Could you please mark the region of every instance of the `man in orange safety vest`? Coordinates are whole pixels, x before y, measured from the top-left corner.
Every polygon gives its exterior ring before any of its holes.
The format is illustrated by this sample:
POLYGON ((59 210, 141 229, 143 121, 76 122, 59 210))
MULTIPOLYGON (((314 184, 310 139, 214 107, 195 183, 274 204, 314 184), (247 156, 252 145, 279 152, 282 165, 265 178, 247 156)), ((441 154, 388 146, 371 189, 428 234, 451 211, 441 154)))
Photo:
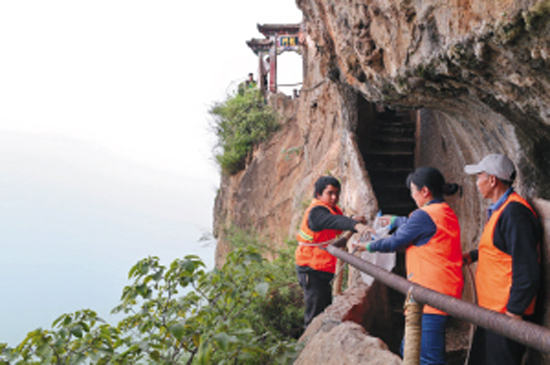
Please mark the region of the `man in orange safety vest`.
MULTIPOLYGON (((518 320, 532 320, 536 296, 540 285, 540 246, 542 239, 542 230, 536 213, 527 201, 516 193, 512 186, 517 171, 509 158, 501 154, 491 154, 482 159, 478 164, 465 166, 465 173, 477 175, 477 187, 483 198, 491 200, 492 204, 488 209, 487 220, 477 249, 463 255, 465 263, 478 262, 475 278, 478 305, 504 314, 518 320)), ((483 328, 478 327, 475 333, 470 354, 469 364, 521 364, 525 349, 523 345, 483 328)))
POLYGON ((314 199, 305 211, 297 237, 299 244, 295 252, 296 266, 299 282, 304 294, 306 308, 304 321, 307 328, 312 319, 332 303, 332 288, 330 284, 335 272, 337 259, 324 249, 344 231, 362 232, 366 229, 364 217, 349 218, 344 216, 342 211, 338 206, 340 191, 340 182, 332 176, 322 176, 315 183, 314 199))

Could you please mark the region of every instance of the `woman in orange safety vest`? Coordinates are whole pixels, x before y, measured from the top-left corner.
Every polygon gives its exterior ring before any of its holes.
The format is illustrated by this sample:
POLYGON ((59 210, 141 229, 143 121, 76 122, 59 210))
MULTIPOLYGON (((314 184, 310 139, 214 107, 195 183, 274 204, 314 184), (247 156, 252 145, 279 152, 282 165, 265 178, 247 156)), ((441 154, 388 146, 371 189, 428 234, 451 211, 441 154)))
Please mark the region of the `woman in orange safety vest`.
MULTIPOLYGON (((445 183, 444 178, 440 171, 432 167, 420 167, 409 175, 406 183, 418 208, 407 217, 384 216, 386 222, 397 228, 392 236, 375 241, 367 243, 366 248, 369 252, 394 252, 401 249, 406 249, 406 262, 407 278, 411 281, 431 289, 461 299, 463 284, 461 242, 458 218, 450 207, 443 199, 443 195, 451 195, 458 191, 458 185, 445 183)), ((445 325, 448 315, 433 307, 425 305, 422 316, 421 364, 445 364, 445 325)))

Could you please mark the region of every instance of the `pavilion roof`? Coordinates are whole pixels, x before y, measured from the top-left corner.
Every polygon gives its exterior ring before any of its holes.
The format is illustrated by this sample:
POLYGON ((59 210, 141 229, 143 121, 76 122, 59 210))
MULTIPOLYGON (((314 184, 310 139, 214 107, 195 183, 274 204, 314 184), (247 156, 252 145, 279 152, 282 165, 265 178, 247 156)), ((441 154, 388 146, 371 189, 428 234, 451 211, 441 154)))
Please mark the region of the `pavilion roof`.
POLYGON ((257 54, 261 51, 269 51, 272 45, 272 40, 266 38, 262 39, 257 39, 253 38, 245 43, 257 54))
POLYGON ((267 37, 277 34, 281 34, 298 33, 302 24, 300 23, 296 24, 257 24, 257 27, 260 33, 267 37))

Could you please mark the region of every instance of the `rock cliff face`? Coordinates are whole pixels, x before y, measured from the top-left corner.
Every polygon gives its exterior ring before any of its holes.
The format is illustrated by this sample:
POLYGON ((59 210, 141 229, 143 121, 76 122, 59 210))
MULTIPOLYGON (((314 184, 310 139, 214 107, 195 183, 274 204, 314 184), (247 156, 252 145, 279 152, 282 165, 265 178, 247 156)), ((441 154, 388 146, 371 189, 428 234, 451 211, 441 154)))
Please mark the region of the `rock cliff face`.
MULTIPOLYGON (((313 183, 317 177, 328 172, 340 178, 343 184, 341 204, 347 214, 362 213, 371 219, 380 207, 389 214, 399 207, 386 199, 389 194, 407 200, 406 193, 387 190, 404 181, 402 176, 416 166, 430 165, 439 168, 448 180, 463 185, 462 195, 447 200, 457 213, 461 224, 463 251, 477 246, 487 202, 478 195, 474 179, 463 174, 463 165, 476 162, 489 153, 505 153, 515 162, 519 170, 515 186, 518 192, 531 200, 538 211, 545 228, 544 252, 549 252, 550 236, 550 1, 475 0, 429 1, 396 0, 296 0, 304 15, 305 42, 303 46, 305 77, 299 100, 289 100, 279 94, 270 100, 284 116, 283 128, 267 144, 258 147, 245 170, 235 176, 223 178, 215 209, 215 229, 220 240, 216 259, 221 263, 228 249, 223 242, 224 228, 232 224, 261 231, 276 245, 295 234, 302 213, 311 196, 313 183), (381 122, 393 121, 402 128, 379 130, 381 122), (411 122, 414 127, 408 138, 400 134, 411 122), (400 142, 400 147, 387 147, 400 142), (411 163, 399 164, 409 158, 411 163)), ((544 255, 545 277, 549 277, 549 256, 544 255)), ((547 357, 540 360, 550 363, 547 357)))

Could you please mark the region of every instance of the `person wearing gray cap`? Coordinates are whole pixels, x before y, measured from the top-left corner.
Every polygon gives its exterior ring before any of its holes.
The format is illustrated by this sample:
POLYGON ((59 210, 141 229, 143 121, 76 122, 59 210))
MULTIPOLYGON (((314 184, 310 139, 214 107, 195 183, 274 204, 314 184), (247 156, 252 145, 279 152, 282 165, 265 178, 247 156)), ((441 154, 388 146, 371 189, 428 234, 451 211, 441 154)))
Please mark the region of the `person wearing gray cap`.
MULTIPOLYGON (((464 171, 470 175, 477 175, 477 186, 481 195, 492 202, 488 209, 486 223, 477 249, 463 254, 464 263, 478 262, 475 278, 478 305, 504 314, 518 320, 533 320, 535 301, 539 289, 541 272, 539 252, 542 239, 542 229, 536 213, 527 201, 516 193, 512 187, 516 174, 515 166, 509 158, 501 154, 490 154, 475 165, 466 165, 464 171)), ((474 335, 468 364, 520 364, 526 349, 523 345, 478 326, 474 335)))

